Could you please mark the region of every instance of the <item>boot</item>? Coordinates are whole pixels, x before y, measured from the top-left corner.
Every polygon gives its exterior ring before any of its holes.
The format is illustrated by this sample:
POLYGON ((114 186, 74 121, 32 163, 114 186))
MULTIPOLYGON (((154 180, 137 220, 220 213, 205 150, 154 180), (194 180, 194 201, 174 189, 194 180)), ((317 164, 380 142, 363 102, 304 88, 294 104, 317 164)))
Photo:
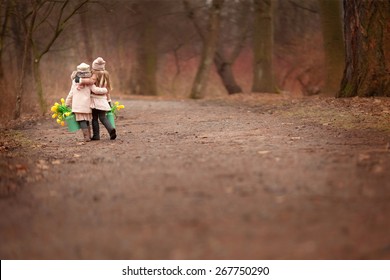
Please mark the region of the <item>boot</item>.
POLYGON ((92 125, 93 135, 91 139, 92 140, 100 140, 100 136, 99 125, 98 120, 93 119, 92 121, 92 125))
POLYGON ((110 133, 110 140, 112 140, 116 139, 117 135, 116 134, 116 129, 114 128, 110 131, 109 135, 110 133))
POLYGON ((83 128, 82 131, 84 139, 84 142, 88 142, 91 141, 90 135, 89 128, 83 128))
POLYGON ((105 114, 104 116, 100 118, 100 119, 102 123, 105 127, 110 136, 111 141, 112 140, 116 139, 117 135, 116 134, 116 130, 109 121, 106 117, 105 114))

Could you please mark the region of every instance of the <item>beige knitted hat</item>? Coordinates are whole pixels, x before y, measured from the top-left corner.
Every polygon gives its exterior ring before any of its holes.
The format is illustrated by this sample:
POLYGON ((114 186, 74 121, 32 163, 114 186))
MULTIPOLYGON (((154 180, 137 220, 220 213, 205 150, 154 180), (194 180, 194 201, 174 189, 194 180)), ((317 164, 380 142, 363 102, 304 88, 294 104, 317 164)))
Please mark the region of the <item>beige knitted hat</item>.
POLYGON ((99 57, 95 59, 92 64, 92 69, 95 70, 100 71, 104 71, 105 69, 105 64, 106 62, 102 59, 104 58, 99 57))
POLYGON ((77 66, 77 76, 82 77, 80 78, 84 78, 91 77, 92 74, 90 70, 90 65, 89 65, 85 63, 81 63, 81 64, 77 66))
POLYGON ((81 63, 81 64, 77 66, 77 71, 80 72, 86 72, 90 71, 90 65, 89 65, 85 63, 81 63))

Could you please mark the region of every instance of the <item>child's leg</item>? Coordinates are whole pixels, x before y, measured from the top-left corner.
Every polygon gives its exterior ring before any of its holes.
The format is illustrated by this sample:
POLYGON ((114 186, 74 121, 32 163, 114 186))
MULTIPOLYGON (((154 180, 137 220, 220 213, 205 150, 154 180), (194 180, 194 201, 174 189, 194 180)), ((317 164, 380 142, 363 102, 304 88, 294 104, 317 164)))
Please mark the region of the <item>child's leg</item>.
POLYGON ((83 134, 84 140, 85 142, 89 142, 90 141, 89 126, 87 121, 83 120, 84 121, 78 121, 83 134))
POLYGON ((99 117, 99 110, 93 109, 92 110, 92 117, 93 115, 92 124, 93 135, 91 139, 92 140, 100 140, 100 132, 98 119, 99 117))
POLYGON ((91 136, 91 128, 90 123, 91 122, 87 121, 88 133, 89 139, 93 138, 91 136))
POLYGON ((110 139, 113 140, 116 138, 116 131, 115 129, 109 121, 106 116, 106 112, 104 111, 99 110, 99 118, 100 120, 107 130, 110 136, 110 139))
POLYGON ((89 127, 88 126, 87 121, 83 120, 82 121, 78 121, 79 124, 81 129, 85 129, 89 127))

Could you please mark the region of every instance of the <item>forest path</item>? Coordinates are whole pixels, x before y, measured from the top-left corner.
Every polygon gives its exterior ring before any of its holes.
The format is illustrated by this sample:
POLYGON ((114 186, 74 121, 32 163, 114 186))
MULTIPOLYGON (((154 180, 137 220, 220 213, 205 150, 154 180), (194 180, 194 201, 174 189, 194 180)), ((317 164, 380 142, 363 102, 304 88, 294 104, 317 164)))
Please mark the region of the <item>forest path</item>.
POLYGON ((0 201, 0 259, 372 259, 390 258, 390 172, 390 159, 388 149, 388 133, 372 128, 354 129, 340 126, 356 113, 353 108, 338 117, 333 114, 350 101, 335 101, 331 99, 311 99, 301 102, 280 98, 272 98, 252 104, 235 100, 180 101, 144 99, 120 101, 126 106, 117 120, 118 139, 110 141, 105 130, 101 125, 102 140, 80 145, 81 133, 69 133, 48 117, 17 129, 22 146, 2 154, 1 160, 3 192, 0 201))

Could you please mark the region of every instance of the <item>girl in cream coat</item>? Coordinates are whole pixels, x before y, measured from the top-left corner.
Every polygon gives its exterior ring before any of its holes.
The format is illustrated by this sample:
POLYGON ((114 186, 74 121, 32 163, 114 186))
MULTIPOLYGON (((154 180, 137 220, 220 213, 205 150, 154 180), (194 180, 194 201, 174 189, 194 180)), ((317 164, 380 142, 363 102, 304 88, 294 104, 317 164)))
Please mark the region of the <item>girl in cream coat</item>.
POLYGON ((66 99, 66 105, 72 108, 72 111, 75 115, 77 123, 78 122, 83 133, 84 141, 89 142, 91 139, 89 126, 89 122, 92 120, 91 99, 91 91, 97 94, 104 96, 108 93, 106 88, 100 88, 94 85, 88 86, 80 86, 75 80, 79 78, 86 78, 91 77, 92 73, 88 64, 83 63, 77 66, 77 71, 73 72, 71 77, 72 79, 72 85, 69 93, 66 99))

